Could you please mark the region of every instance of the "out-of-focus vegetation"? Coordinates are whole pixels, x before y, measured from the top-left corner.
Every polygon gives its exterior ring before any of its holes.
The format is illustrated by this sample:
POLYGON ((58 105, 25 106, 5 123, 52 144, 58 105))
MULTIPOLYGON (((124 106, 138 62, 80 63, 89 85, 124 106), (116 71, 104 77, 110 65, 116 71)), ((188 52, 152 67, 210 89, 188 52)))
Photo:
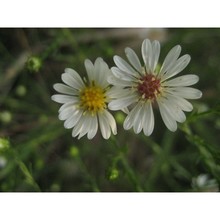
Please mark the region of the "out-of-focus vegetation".
POLYGON ((156 192, 165 191, 169 192, 184 191, 219 191, 220 177, 220 97, 220 29, 170 29, 166 30, 150 29, 0 29, 0 173, 0 191, 12 192, 21 191, 40 191, 45 192, 66 191, 145 191, 156 192), (63 122, 58 120, 58 110, 60 105, 51 101, 51 95, 55 94, 52 85, 61 81, 61 75, 66 67, 73 68, 81 74, 85 74, 84 59, 88 58, 93 61, 98 57, 102 57, 110 66, 114 66, 112 56, 118 54, 125 58, 124 51, 125 46, 132 47, 139 54, 143 38, 158 39, 162 42, 162 49, 160 59, 161 63, 168 51, 177 44, 182 45, 182 54, 189 53, 192 59, 190 63, 183 73, 197 74, 201 80, 194 86, 203 92, 203 96, 200 100, 192 101, 194 108, 193 112, 187 114, 187 121, 179 126, 178 132, 173 133, 168 131, 164 125, 158 112, 155 111, 156 125, 153 133, 149 138, 141 134, 137 135, 130 131, 124 131, 122 125, 125 115, 119 112, 114 113, 118 126, 118 135, 104 141, 99 132, 91 142, 85 137, 79 140, 71 137, 71 130, 66 130, 63 126, 63 122))

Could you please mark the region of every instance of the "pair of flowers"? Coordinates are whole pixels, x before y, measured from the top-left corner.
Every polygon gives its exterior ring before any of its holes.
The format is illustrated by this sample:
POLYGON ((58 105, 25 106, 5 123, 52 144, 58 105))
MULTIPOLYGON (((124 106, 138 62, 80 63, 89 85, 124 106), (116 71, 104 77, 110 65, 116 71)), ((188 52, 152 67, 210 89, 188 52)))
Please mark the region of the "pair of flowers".
POLYGON ((177 128, 177 122, 184 122, 186 117, 183 111, 190 112, 193 108, 192 104, 185 99, 199 99, 202 95, 200 90, 194 88, 188 87, 198 82, 199 76, 191 74, 172 78, 178 74, 187 66, 190 61, 190 56, 187 54, 180 57, 181 47, 178 45, 172 48, 167 55, 160 69, 158 71, 158 63, 160 52, 160 43, 156 40, 152 42, 148 39, 145 39, 142 44, 141 50, 143 61, 143 65, 134 51, 130 48, 125 48, 125 53, 129 63, 118 56, 114 56, 115 67, 109 68, 105 61, 101 58, 97 58, 94 64, 87 58, 84 63, 88 78, 83 80, 76 71, 67 67, 61 77, 64 84, 60 83, 54 84, 54 89, 61 94, 56 94, 52 96, 52 100, 62 104, 59 110, 59 119, 64 121, 64 127, 68 129, 73 128, 72 135, 74 137, 78 136, 78 139, 87 134, 88 139, 92 139, 96 134, 99 126, 104 139, 108 139, 112 134, 117 135, 117 128, 115 120, 109 110, 123 110, 127 115, 123 125, 125 130, 133 128, 134 132, 138 135, 142 130, 147 137, 153 132, 155 119, 154 121, 153 107, 157 103, 163 121, 168 129, 174 132, 177 128))

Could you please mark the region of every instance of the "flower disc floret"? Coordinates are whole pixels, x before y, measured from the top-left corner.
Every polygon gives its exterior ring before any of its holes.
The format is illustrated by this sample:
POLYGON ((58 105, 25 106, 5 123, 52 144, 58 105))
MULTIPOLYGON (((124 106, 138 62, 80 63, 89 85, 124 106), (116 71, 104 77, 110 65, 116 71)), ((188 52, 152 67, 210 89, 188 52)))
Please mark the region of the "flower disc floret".
POLYGON ((161 86, 160 79, 156 78, 153 74, 147 74, 141 78, 137 86, 137 89, 142 98, 142 99, 146 100, 150 100, 154 101, 159 94, 160 94, 161 86))
POLYGON ((100 87, 95 85, 93 81, 93 84, 90 86, 84 88, 80 93, 80 107, 86 111, 90 112, 93 115, 97 113, 98 112, 103 111, 106 107, 106 98, 105 91, 100 87))

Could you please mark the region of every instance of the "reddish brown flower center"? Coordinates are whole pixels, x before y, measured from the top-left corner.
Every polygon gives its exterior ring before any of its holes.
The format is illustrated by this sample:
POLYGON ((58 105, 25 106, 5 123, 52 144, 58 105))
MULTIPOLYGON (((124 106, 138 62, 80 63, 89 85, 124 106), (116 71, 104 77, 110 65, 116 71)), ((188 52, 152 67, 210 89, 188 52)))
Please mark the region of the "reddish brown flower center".
POLYGON ((141 95, 143 99, 149 99, 154 100, 159 93, 160 93, 160 89, 161 85, 160 83, 160 79, 154 78, 156 77, 152 74, 147 74, 141 78, 139 83, 138 84, 137 89, 140 94, 141 95))

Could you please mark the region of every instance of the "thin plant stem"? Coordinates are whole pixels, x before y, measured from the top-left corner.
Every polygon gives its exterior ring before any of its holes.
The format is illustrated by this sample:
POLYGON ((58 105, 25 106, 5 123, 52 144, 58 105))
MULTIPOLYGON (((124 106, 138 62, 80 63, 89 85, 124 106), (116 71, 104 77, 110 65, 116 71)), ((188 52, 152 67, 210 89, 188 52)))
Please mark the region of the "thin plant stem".
POLYGON ((127 158, 126 158, 124 153, 118 143, 118 142, 115 137, 111 137, 111 140, 113 144, 117 150, 118 152, 117 151, 117 156, 116 156, 121 163, 122 163, 125 170, 130 180, 133 184, 135 186, 135 190, 138 192, 143 192, 144 190, 141 186, 141 184, 140 184, 137 176, 132 168, 128 162, 127 158))
POLYGON ((97 184, 95 179, 89 172, 85 164, 81 158, 79 154, 78 156, 77 154, 76 159, 78 163, 81 168, 81 169, 83 172, 87 177, 89 179, 92 186, 94 192, 100 192, 100 190, 97 184))

